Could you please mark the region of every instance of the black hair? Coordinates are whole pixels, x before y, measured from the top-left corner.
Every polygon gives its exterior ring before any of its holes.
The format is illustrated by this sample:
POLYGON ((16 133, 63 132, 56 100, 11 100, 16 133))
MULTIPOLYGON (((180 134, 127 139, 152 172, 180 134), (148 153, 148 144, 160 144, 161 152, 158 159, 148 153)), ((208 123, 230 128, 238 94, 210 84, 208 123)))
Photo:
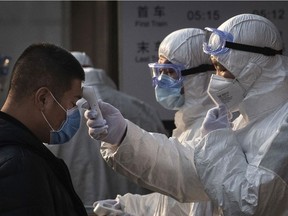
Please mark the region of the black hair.
POLYGON ((25 49, 16 62, 12 71, 12 75, 10 85, 10 91, 14 93, 12 94, 15 99, 19 99, 32 94, 40 88, 45 87, 49 88, 53 95, 59 99, 62 97, 63 93, 70 89, 72 84, 72 80, 77 79, 84 81, 85 77, 83 69, 80 64, 70 52, 58 46, 47 43, 39 43, 31 45, 25 49))

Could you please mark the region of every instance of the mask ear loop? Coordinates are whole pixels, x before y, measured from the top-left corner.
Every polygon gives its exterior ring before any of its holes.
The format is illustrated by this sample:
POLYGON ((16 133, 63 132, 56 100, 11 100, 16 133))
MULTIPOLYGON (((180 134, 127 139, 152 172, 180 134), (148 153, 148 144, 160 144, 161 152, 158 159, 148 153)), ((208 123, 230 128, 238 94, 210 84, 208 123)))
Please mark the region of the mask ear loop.
MULTIPOLYGON (((65 113, 67 113, 67 109, 66 111, 63 106, 59 103, 52 93, 53 92, 49 91, 50 94, 54 100, 62 109, 65 113)), ((53 132, 57 130, 53 129, 52 125, 51 125, 46 117, 42 111, 41 112, 41 113, 44 119, 47 123, 53 132)))
POLYGON ((67 111, 57 100, 54 96, 51 91, 49 91, 51 95, 54 100, 64 111, 64 112, 68 112, 67 111))
POLYGON ((55 131, 52 126, 47 119, 42 111, 41 112, 41 113, 44 119, 51 129, 53 131, 55 131))

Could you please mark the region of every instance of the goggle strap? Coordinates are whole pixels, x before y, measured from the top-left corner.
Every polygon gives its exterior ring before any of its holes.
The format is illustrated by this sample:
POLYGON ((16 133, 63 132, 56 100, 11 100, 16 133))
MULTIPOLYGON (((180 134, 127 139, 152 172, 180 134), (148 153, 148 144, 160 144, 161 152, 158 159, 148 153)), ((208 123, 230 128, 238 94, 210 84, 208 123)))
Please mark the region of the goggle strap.
POLYGON ((182 70, 181 73, 182 76, 186 76, 188 75, 200 73, 210 71, 214 71, 215 69, 216 68, 212 65, 208 64, 204 64, 200 65, 200 66, 188 69, 182 70))
POLYGON ((237 50, 245 51, 249 52, 262 54, 268 56, 274 56, 278 54, 282 55, 282 50, 275 50, 271 48, 267 47, 260 47, 248 45, 242 44, 226 41, 225 46, 225 47, 237 50))

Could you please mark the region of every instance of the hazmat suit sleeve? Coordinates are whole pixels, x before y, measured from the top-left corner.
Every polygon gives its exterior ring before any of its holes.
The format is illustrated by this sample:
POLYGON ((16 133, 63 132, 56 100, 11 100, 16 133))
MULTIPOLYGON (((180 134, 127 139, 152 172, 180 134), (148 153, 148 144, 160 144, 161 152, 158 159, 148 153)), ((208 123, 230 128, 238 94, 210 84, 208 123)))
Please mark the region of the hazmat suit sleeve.
POLYGON ((131 122, 127 120, 127 133, 122 143, 118 146, 113 145, 106 143, 102 143, 101 149, 101 153, 103 157, 113 169, 121 174, 126 176, 136 183, 153 191, 161 193, 172 197, 181 202, 188 202, 209 200, 203 189, 203 187, 199 180, 195 169, 193 155, 195 150, 188 143, 179 143, 177 139, 172 137, 170 138, 162 134, 146 132, 131 122))
POLYGON ((282 126, 276 135, 267 140, 262 146, 257 155, 251 163, 247 163, 246 158, 235 136, 235 132, 227 129, 222 129, 213 131, 203 138, 199 144, 195 148, 195 163, 198 173, 207 193, 211 199, 223 209, 224 215, 288 215, 287 199, 288 197, 288 189, 287 185, 288 179, 287 168, 288 162, 288 148, 287 143, 288 125, 287 121, 282 126))

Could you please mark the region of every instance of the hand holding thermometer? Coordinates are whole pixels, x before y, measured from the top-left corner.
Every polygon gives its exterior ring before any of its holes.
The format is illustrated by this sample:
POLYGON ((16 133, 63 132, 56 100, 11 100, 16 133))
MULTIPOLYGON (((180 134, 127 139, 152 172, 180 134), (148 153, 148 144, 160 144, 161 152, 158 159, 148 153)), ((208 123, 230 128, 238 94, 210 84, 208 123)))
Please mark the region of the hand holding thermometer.
MULTIPOLYGON (((97 118, 104 121, 101 111, 98 104, 97 93, 95 88, 91 86, 83 86, 83 97, 88 103, 91 110, 95 110, 96 111, 98 116, 97 118)), ((105 129, 101 134, 100 136, 106 136, 108 133, 107 129, 105 129)))

